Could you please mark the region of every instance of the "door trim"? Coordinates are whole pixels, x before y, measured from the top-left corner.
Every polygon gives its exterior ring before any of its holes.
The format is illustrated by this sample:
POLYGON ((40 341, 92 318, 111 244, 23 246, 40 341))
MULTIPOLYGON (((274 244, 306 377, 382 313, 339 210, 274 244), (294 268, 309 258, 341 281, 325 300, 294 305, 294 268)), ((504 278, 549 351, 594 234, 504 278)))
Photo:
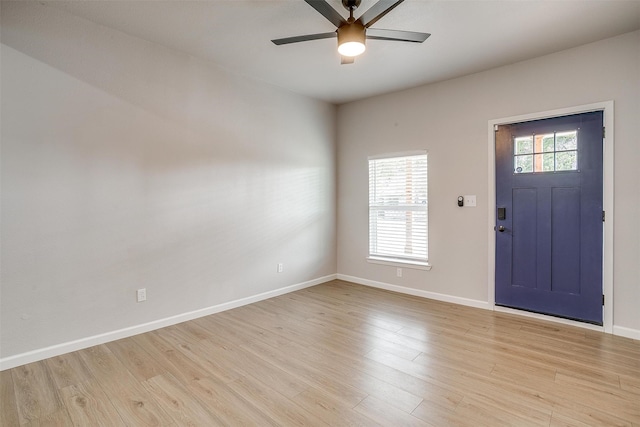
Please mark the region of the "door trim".
POLYGON ((601 330, 608 333, 613 333, 613 266, 614 194, 614 103, 612 100, 595 103, 522 115, 489 120, 488 125, 488 241, 488 301, 490 310, 521 314, 530 317, 534 317, 556 322, 590 329, 601 330), (596 326, 576 321, 568 320, 546 315, 533 315, 527 311, 511 309, 507 310, 495 305, 495 233, 494 228, 496 219, 495 214, 496 197, 495 182, 495 126, 589 112, 603 111, 606 136, 604 143, 603 164, 603 208, 606 212, 606 219, 603 230, 603 293, 605 297, 603 309, 603 327, 596 326))

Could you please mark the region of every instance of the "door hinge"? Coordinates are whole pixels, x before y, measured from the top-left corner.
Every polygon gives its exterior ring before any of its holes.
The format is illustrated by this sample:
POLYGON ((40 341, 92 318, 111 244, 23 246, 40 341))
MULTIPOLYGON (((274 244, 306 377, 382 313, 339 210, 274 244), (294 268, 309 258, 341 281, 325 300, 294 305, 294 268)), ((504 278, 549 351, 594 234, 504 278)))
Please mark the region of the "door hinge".
POLYGON ((602 214, 602 221, 605 222, 605 212, 603 209, 602 214))
POLYGON ((604 307, 605 303, 605 296, 603 293, 602 298, 602 304, 604 307))
POLYGON ((602 138, 605 139, 606 131, 606 129, 603 125, 602 132, 602 138))

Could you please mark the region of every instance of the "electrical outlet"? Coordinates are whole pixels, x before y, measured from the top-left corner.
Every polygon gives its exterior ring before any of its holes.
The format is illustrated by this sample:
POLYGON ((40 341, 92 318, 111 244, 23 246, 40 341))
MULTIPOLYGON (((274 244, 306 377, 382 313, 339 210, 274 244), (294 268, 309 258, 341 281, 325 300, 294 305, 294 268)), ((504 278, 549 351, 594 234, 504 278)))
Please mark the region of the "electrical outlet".
POLYGON ((277 271, 278 273, 282 273, 283 271, 283 263, 278 263, 277 267, 277 271))
POLYGON ((146 301, 147 296, 146 295, 146 288, 142 288, 137 290, 137 302, 142 302, 146 301))
POLYGON ((402 277, 403 271, 402 273, 402 268, 397 268, 396 273, 397 277, 402 277))
POLYGON ((464 198, 464 206, 467 207, 475 207, 477 206, 476 201, 476 195, 465 195, 464 198))

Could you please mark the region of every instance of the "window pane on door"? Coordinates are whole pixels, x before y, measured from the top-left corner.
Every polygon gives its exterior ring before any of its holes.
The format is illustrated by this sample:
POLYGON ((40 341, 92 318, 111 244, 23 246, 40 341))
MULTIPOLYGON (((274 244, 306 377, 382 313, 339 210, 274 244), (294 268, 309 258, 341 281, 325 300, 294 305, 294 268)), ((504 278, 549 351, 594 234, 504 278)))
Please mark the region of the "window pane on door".
POLYGON ((556 171, 566 171, 577 170, 577 151, 569 151, 565 152, 560 152, 556 154, 556 171))
POLYGON ((560 171, 578 171, 578 134, 577 130, 563 132, 534 135, 519 136, 514 138, 514 173, 544 173, 560 171))
POLYGON ((524 137, 519 137, 515 138, 515 154, 517 155, 528 154, 533 153, 533 136, 526 136, 524 137))

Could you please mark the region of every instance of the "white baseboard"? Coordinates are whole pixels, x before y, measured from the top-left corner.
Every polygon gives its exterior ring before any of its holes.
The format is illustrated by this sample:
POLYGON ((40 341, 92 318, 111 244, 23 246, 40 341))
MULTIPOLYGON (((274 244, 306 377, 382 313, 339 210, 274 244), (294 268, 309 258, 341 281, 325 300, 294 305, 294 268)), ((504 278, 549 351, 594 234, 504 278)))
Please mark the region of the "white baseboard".
POLYGON ((491 309, 491 306, 485 301, 476 300, 443 294, 385 283, 341 274, 337 274, 337 279, 372 287, 391 291, 450 303, 451 303, 478 308, 487 309, 491 309))
POLYGON ((288 293, 337 279, 336 273, 326 276, 301 283, 284 287, 252 296, 196 310, 134 326, 47 347, 0 359, 0 371, 83 349, 162 328, 209 315, 239 307, 288 293))
MULTIPOLYGON (((313 286, 337 279, 372 287, 415 296, 478 308, 493 310, 492 306, 487 302, 426 291, 340 274, 333 274, 297 284, 205 308, 110 332, 55 345, 0 359, 0 371, 8 369, 75 351, 140 334, 246 305, 313 286)), ((640 340, 640 330, 613 325, 613 331, 614 335, 640 340)), ((495 311, 512 312, 519 315, 528 315, 520 310, 511 310, 495 307, 495 311)), ((554 321, 555 318, 550 319, 546 315, 544 319, 554 321)), ((603 328, 594 326, 593 329, 600 330, 603 328)), ((584 323, 577 326, 584 327, 584 323)))
POLYGON ((616 335, 620 336, 637 340, 640 340, 640 330, 613 325, 613 334, 616 335))

